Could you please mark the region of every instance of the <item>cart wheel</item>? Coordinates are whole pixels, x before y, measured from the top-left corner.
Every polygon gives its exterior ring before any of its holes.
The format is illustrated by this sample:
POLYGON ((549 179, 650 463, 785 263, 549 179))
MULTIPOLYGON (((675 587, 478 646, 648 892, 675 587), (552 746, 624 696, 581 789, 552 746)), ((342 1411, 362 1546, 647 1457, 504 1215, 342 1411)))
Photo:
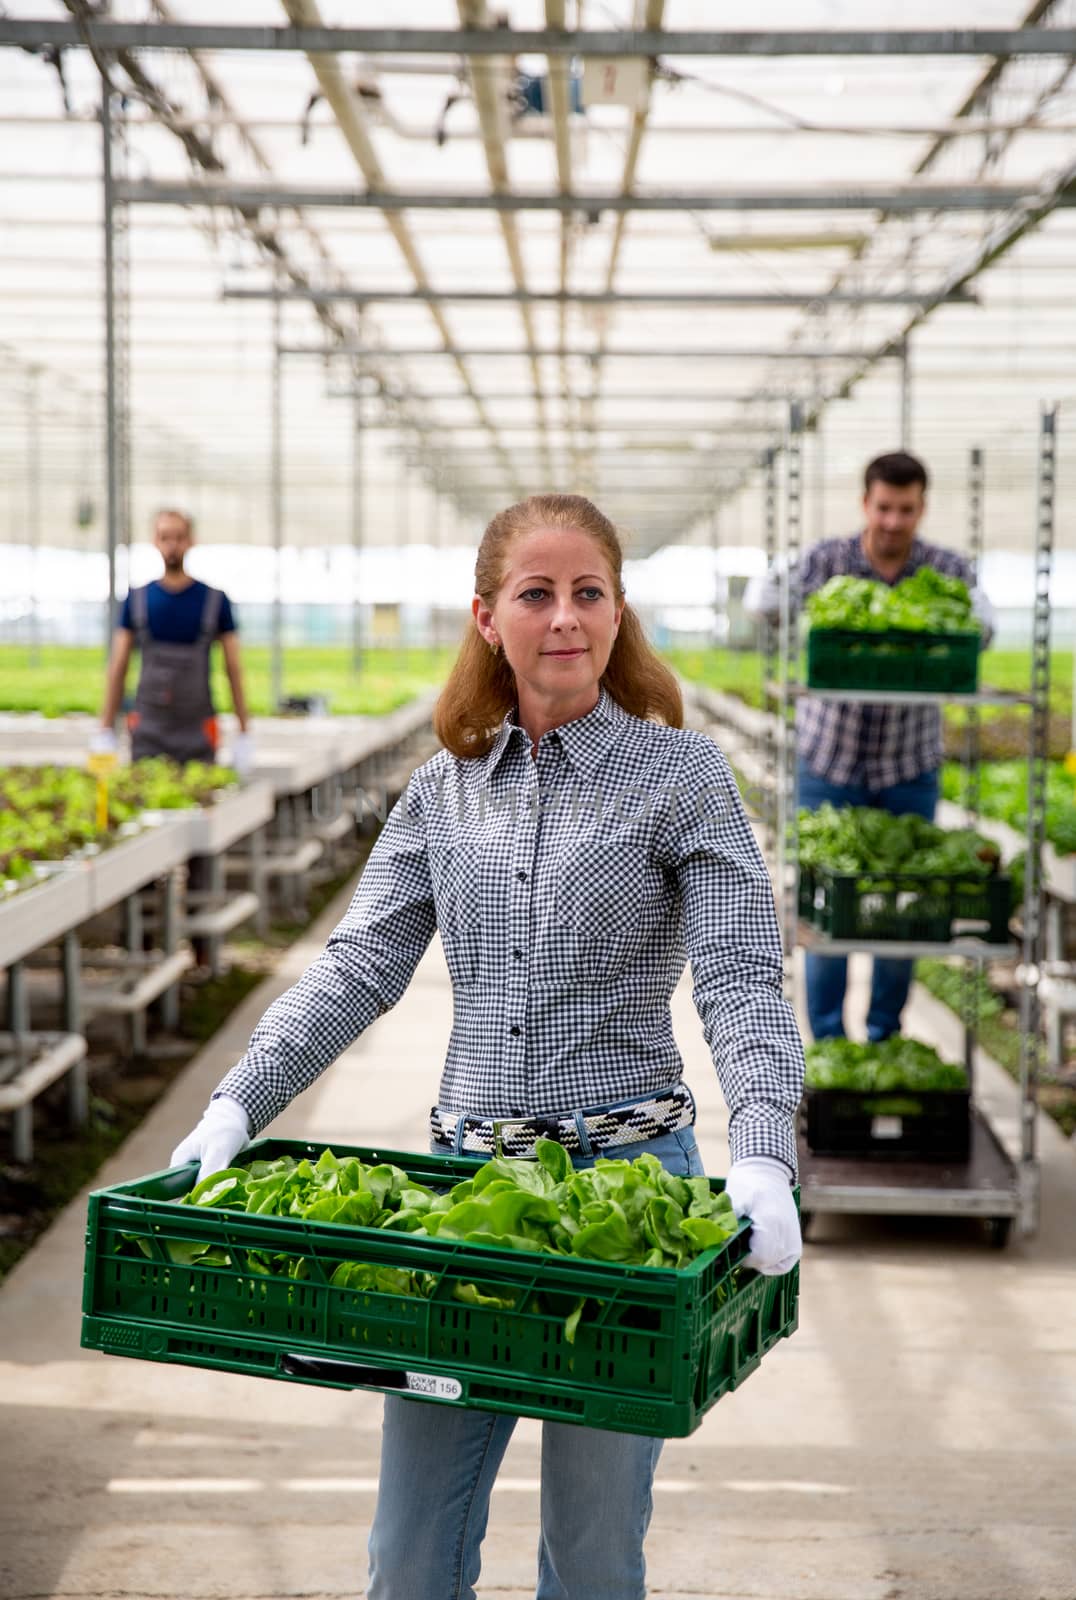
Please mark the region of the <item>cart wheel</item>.
POLYGON ((994 1217, 987 1220, 987 1235, 991 1248, 998 1250, 1005 1248, 1010 1237, 1012 1217, 994 1217))
POLYGON ((801 1236, 805 1241, 808 1237, 813 1220, 813 1213, 806 1210, 801 1210, 800 1215, 801 1236))

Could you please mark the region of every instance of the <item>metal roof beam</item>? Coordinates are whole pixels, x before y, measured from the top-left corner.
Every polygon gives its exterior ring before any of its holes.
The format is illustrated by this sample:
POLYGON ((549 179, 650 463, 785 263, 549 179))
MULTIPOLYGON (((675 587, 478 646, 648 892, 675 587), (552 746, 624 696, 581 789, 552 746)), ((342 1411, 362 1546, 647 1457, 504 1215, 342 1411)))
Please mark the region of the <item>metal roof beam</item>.
MULTIPOLYGON (((805 292, 743 291, 734 292, 622 291, 577 292, 521 290, 495 291, 477 290, 317 289, 224 287, 221 297, 225 300, 309 301, 317 305, 348 300, 356 305, 406 303, 438 304, 490 304, 582 306, 651 305, 655 306, 786 308, 829 305, 915 305, 938 302, 935 291, 841 291, 814 293, 805 292)), ((965 290, 944 296, 949 303, 978 304, 978 297, 965 290)))
MULTIPOLYGON (((647 138, 743 137, 813 137, 817 136, 934 139, 982 136, 1005 133, 1046 133, 1058 135, 1076 132, 1076 124, 1069 120, 1018 120, 990 117, 970 118, 954 121, 918 123, 875 122, 853 123, 811 122, 809 126, 758 121, 751 123, 647 123, 647 138)), ((298 125, 296 117, 243 116, 216 110, 201 116, 176 117, 173 125, 190 130, 219 128, 241 125, 250 130, 296 132, 298 125)), ((17 112, 0 114, 0 126, 43 127, 92 126, 92 118, 80 113, 17 112)), ((394 127, 395 135, 426 142, 433 136, 430 128, 418 127, 403 129, 394 127)), ((475 143, 482 137, 478 130, 452 129, 452 144, 475 143)), ((127 117, 127 128, 153 127, 156 119, 136 113, 127 117)), ((312 122, 309 129, 310 138, 332 131, 332 123, 312 122)), ((556 119, 556 77, 551 73, 551 99, 556 119)), ((416 65, 409 70, 417 73, 426 69, 416 65)), ((385 72, 384 64, 378 63, 379 72, 385 72)))
POLYGON ((321 356, 341 354, 372 358, 427 358, 457 355, 464 359, 530 359, 533 355, 555 359, 576 358, 590 362, 600 359, 736 360, 785 360, 794 361, 863 360, 875 353, 865 349, 812 347, 773 349, 721 347, 711 348, 622 348, 599 351, 583 348, 565 348, 558 346, 531 348, 477 347, 446 350, 441 347, 392 347, 344 345, 328 349, 317 345, 281 345, 281 354, 321 356))
MULTIPOLYGON (((829 211, 891 211, 895 212, 1004 210, 1034 196, 1034 184, 949 184, 823 188, 722 189, 699 192, 527 193, 489 193, 472 191, 387 191, 207 182, 203 183, 136 180, 117 184, 117 199, 128 204, 234 207, 270 206, 284 208, 373 209, 388 213, 406 210, 517 211, 579 212, 591 218, 605 212, 620 214, 636 211, 660 212, 829 211)), ((1070 191, 1057 203, 1076 207, 1076 191, 1070 191)))
POLYGON ((86 48, 88 40, 101 50, 136 49, 240 51, 321 54, 432 54, 510 57, 522 54, 608 58, 677 56, 718 57, 1003 57, 1076 55, 1076 28, 748 30, 569 30, 492 28, 410 29, 309 26, 278 27, 236 24, 135 23, 93 19, 82 25, 49 18, 0 18, 0 45, 86 48))
MULTIPOLYGON (((786 403, 793 397, 788 390, 754 391, 687 391, 677 390, 616 391, 603 393, 598 402, 603 405, 622 402, 647 404, 656 401, 698 403, 747 404, 757 402, 786 403)), ((423 403, 460 400, 470 403, 470 398, 466 391, 434 390, 406 390, 401 398, 423 403)), ((483 389, 483 398, 488 401, 528 401, 534 398, 530 389, 502 390, 483 389)), ((330 398, 353 392, 330 390, 330 398)), ((685 419, 683 426, 694 427, 698 419, 685 419)), ((560 399, 577 397, 561 395, 560 399)))
MULTIPOLYGON (((633 422, 607 423, 597 425, 593 433, 620 438, 626 436, 635 442, 668 436, 696 435, 709 441, 705 448, 718 448, 724 439, 741 440, 754 437, 768 440, 772 438, 772 427, 760 423, 732 428, 709 426, 699 423, 633 422)), ((416 425, 390 419, 363 422, 364 432, 405 433, 416 425)), ((436 425, 438 433, 449 432, 454 435, 484 433, 482 425, 476 422, 453 422, 437 419, 436 425)), ((538 423, 519 423, 499 426, 500 435, 530 438, 539 434, 540 428, 538 423)), ((571 423, 551 423, 549 430, 552 435, 571 435, 574 431, 571 423)), ((329 391, 326 398, 356 398, 363 391, 329 391)), ((644 454, 649 448, 665 451, 672 447, 657 443, 652 446, 643 443, 637 453, 644 454)), ((553 447, 559 450, 569 447, 554 438, 553 447)))

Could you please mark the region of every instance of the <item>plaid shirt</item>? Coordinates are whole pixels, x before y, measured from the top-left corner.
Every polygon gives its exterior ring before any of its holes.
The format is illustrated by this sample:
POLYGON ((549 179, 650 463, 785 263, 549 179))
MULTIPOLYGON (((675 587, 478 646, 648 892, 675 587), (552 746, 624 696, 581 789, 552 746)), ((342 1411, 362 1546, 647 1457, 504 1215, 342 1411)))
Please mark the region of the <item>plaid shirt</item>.
POLYGON ((217 1088, 241 1102, 257 1132, 315 1079, 367 1026, 401 998, 436 929, 440 934, 453 987, 454 1019, 438 1098, 442 1110, 486 1117, 535 1115, 614 1104, 665 1090, 681 1081, 683 1064, 672 1033, 670 998, 690 954, 696 1004, 729 1109, 732 1157, 766 1154, 797 1170, 793 1119, 802 1089, 803 1053, 794 1015, 782 994, 782 958, 771 885, 724 756, 708 737, 629 716, 604 690, 592 712, 543 736, 533 760, 527 734, 508 716, 487 756, 461 760, 443 750, 417 770, 377 838, 351 904, 319 960, 264 1014, 243 1057, 217 1088))
MULTIPOLYGON (((820 701, 806 697, 797 708, 798 750, 811 771, 835 784, 861 785, 873 792, 911 780, 940 766, 942 756, 941 711, 935 706, 869 706, 820 701)), ((863 551, 860 534, 821 542, 809 550, 801 566, 799 587, 801 602, 835 576, 848 575, 896 584, 926 564, 948 576, 960 578, 972 588, 974 581, 969 561, 954 552, 915 539, 905 566, 892 580, 883 580, 863 551)))

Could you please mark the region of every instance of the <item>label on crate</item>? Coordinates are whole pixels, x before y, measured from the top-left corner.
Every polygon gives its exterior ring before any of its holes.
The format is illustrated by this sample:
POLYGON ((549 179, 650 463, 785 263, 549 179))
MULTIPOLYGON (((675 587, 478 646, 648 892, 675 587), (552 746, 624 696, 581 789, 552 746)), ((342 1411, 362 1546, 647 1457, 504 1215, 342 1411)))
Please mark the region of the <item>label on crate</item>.
POLYGON ((406 1386, 409 1391, 433 1398, 448 1400, 457 1400, 463 1397, 463 1385, 457 1380, 437 1375, 424 1374, 406 1371, 406 1386))
POLYGON ((888 1115, 877 1115, 872 1118, 871 1129, 871 1138, 877 1140, 886 1140, 899 1139, 903 1133, 903 1120, 900 1116, 888 1115))

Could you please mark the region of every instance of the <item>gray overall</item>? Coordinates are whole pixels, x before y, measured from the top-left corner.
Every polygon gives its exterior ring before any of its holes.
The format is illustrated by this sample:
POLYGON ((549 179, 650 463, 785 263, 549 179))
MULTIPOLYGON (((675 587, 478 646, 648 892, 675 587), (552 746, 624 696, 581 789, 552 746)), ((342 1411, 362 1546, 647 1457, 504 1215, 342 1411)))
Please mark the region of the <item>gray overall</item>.
POLYGON ((210 649, 217 635, 223 594, 220 590, 208 589, 203 609, 198 637, 191 645, 155 640, 148 630, 148 587, 141 587, 131 591, 131 615, 141 656, 141 667, 132 720, 131 754, 134 760, 164 755, 178 762, 215 760, 215 716, 210 693, 210 649))

